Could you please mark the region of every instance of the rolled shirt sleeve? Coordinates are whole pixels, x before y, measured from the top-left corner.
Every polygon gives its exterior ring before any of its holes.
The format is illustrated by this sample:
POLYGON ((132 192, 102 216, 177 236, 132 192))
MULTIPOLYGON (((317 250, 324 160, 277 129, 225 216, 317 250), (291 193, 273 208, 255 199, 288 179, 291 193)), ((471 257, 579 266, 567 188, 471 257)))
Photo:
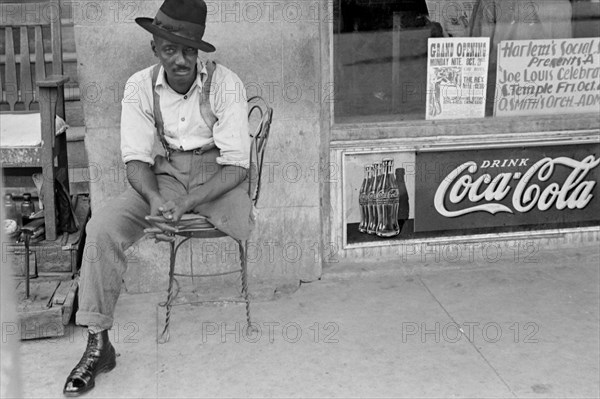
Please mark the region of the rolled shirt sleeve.
POLYGON ((249 165, 250 151, 250 142, 247 111, 247 100, 244 86, 240 78, 222 65, 218 64, 213 77, 213 84, 210 97, 212 109, 218 119, 213 128, 213 136, 215 144, 220 150, 220 155, 217 159, 217 164, 239 166, 247 169, 249 165))
POLYGON ((154 165, 154 151, 156 131, 152 109, 152 98, 149 98, 152 88, 145 87, 142 85, 151 85, 151 80, 149 76, 144 76, 151 73, 151 68, 140 71, 135 74, 127 81, 122 102, 121 125, 121 151, 123 162, 126 163, 135 160, 144 162, 154 165))

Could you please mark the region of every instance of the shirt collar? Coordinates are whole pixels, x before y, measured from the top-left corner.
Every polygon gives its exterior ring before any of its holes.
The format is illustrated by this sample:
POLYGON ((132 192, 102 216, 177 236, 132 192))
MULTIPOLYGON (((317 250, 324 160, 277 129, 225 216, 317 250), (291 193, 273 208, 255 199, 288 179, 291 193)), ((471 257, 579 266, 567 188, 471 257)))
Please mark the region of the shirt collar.
MULTIPOLYGON (((198 66, 197 71, 196 81, 195 79, 194 85, 201 89, 202 89, 203 85, 207 78, 208 74, 206 64, 199 59, 198 59, 197 64, 198 66)), ((161 86, 167 86, 169 87, 165 79, 164 67, 161 65, 158 76, 156 82, 156 87, 161 86)))

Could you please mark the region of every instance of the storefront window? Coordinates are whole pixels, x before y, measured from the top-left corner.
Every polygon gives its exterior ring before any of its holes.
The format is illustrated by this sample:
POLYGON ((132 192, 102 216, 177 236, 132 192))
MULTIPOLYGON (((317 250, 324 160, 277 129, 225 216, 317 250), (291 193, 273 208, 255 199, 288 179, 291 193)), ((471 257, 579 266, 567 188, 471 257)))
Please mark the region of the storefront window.
MULTIPOLYGON (((530 40, 549 45, 549 39, 596 38, 600 37, 600 0, 477 0, 461 1, 439 0, 334 0, 334 34, 333 47, 335 94, 335 123, 369 121, 434 119, 440 105, 434 101, 436 87, 440 93, 440 82, 447 87, 459 81, 469 83, 469 87, 483 87, 481 113, 476 115, 472 113, 465 117, 493 116, 500 95, 509 93, 530 94, 535 89, 508 85, 497 89, 498 49, 503 41, 530 40), (486 73, 476 77, 478 68, 468 68, 466 73, 457 67, 435 68, 428 61, 428 42, 436 38, 489 38, 485 48, 486 73), (483 79, 486 87, 475 83, 483 79)), ((590 70, 586 81, 598 81, 597 71, 590 70)), ((527 107, 534 107, 529 114, 535 114, 534 99, 528 99, 527 107)), ((587 86, 591 95, 597 94, 598 87, 587 86)), ((522 98, 511 99, 519 107, 523 108, 522 98)), ((593 42, 589 53, 598 53, 593 42)), ((548 76, 545 80, 557 80, 555 76, 548 76)), ((554 58, 570 55, 565 53, 554 58)), ((548 105, 539 103, 537 107, 548 105)))

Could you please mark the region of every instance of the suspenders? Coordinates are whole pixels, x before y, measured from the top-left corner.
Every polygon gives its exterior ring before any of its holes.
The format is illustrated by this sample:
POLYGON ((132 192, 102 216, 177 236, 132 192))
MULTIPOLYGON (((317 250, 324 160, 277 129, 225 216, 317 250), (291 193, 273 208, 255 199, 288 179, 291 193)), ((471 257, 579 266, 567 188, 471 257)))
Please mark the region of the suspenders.
MULTIPOLYGON (((216 63, 212 61, 208 61, 206 66, 208 74, 202 88, 202 92, 200 96, 200 102, 199 104, 201 116, 208 127, 212 132, 214 124, 218 121, 216 116, 212 111, 209 100, 212 78, 216 67, 216 63)), ((164 125, 160 105, 160 96, 155 90, 156 83, 160 69, 160 63, 154 66, 152 73, 153 112, 154 112, 155 125, 161 144, 164 148, 167 161, 170 161, 170 157, 172 150, 169 146, 165 138, 164 129, 164 125)))

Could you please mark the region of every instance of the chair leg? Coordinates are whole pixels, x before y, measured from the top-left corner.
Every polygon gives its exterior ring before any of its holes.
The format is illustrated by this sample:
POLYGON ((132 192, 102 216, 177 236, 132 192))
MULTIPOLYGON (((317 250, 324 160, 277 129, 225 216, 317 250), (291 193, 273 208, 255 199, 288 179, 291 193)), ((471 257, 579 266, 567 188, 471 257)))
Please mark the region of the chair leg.
POLYGON ((248 291, 247 261, 247 240, 243 243, 238 240, 238 244, 240 252, 241 271, 242 287, 242 292, 245 303, 246 311, 247 325, 248 327, 247 332, 249 333, 255 330, 255 328, 251 322, 250 303, 248 291))
POLYGON ((54 242, 57 238, 57 223, 56 212, 57 206, 55 194, 55 181, 57 169, 54 165, 56 140, 54 121, 51 117, 56 106, 58 94, 58 90, 50 88, 44 88, 40 87, 39 93, 40 99, 45 99, 39 103, 42 120, 42 140, 44 144, 41 149, 42 153, 42 169, 43 181, 41 191, 43 198, 46 240, 54 242))
POLYGON ((165 326, 161 335, 159 339, 159 343, 163 344, 169 341, 170 337, 170 330, 169 332, 171 311, 172 306, 171 303, 174 299, 173 294, 174 274, 176 255, 175 241, 169 242, 170 248, 170 255, 169 278, 168 291, 167 300, 164 304, 166 311, 165 326))

